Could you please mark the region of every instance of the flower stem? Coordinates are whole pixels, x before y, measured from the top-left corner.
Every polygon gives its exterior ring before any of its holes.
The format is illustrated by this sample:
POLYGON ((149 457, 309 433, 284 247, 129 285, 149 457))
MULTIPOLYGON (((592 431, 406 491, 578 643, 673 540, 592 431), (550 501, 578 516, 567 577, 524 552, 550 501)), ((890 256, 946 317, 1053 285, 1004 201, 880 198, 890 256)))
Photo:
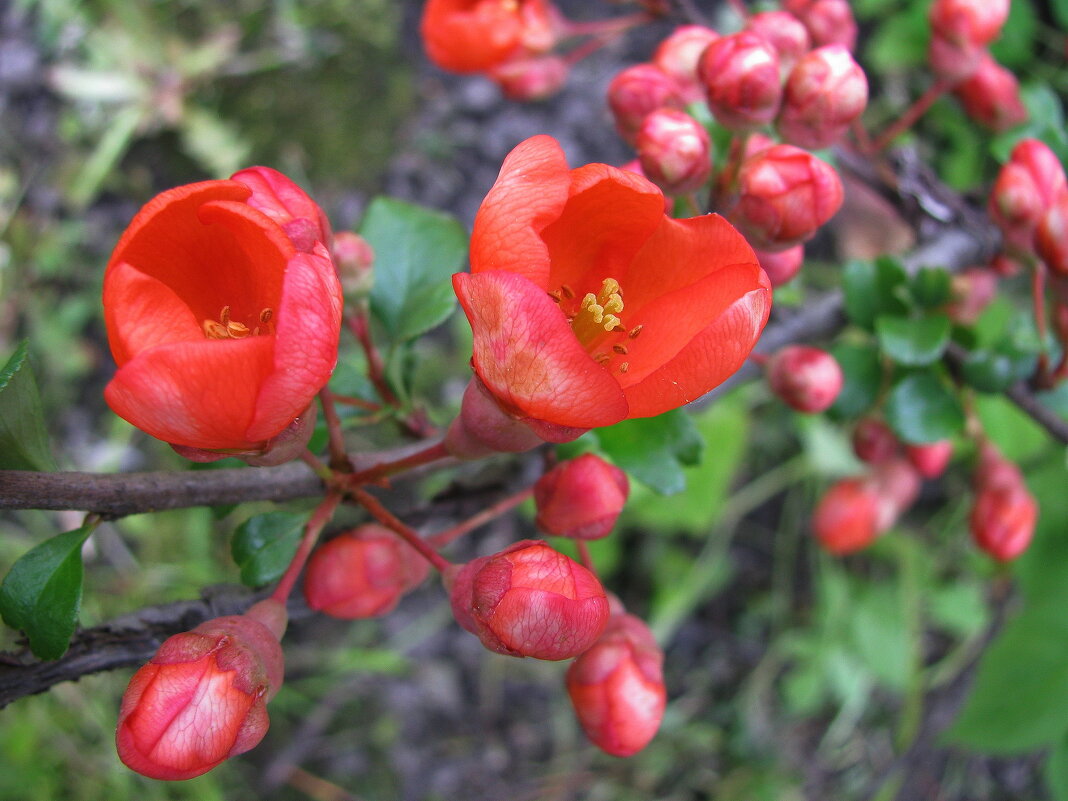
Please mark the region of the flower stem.
POLYGON ((585 540, 577 540, 576 544, 580 558, 581 564, 595 576, 597 576, 597 572, 592 559, 588 544, 585 540))
POLYGON ((330 455, 330 467, 335 470, 346 472, 351 472, 352 466, 345 447, 341 421, 337 412, 332 393, 325 386, 319 393, 319 400, 322 407, 327 426, 329 438, 328 446, 330 455))
POLYGON ((315 474, 327 484, 333 479, 333 471, 314 454, 306 449, 299 454, 299 458, 312 469, 315 474))
POLYGON ((347 317, 348 325, 363 349, 368 363, 368 376, 384 403, 394 407, 399 406, 400 402, 386 380, 383 361, 373 342, 371 335, 370 320, 366 309, 360 309, 347 317))
POLYGON ((952 87, 952 83, 944 80, 936 80, 902 115, 871 143, 869 153, 873 154, 881 151, 900 135, 905 132, 947 91, 952 87))
POLYGON ((295 583, 323 529, 332 517, 341 499, 340 493, 330 491, 312 514, 305 526, 304 534, 291 562, 270 598, 285 604, 295 583))
POLYGON ((353 396, 332 393, 333 399, 336 403, 348 405, 371 412, 378 412, 382 410, 382 405, 377 403, 353 396))
POLYGON ((349 491, 353 498, 371 514, 378 521, 395 532, 421 555, 429 561, 432 566, 441 573, 452 564, 447 560, 413 530, 396 517, 372 495, 364 489, 357 487, 352 487, 349 491))
POLYGON ((636 26, 649 22, 651 18, 649 13, 643 11, 620 17, 584 22, 567 22, 563 33, 569 36, 599 36, 609 34, 616 34, 636 26))
POLYGON ((1044 388, 1051 386, 1051 380, 1049 366, 1049 356, 1047 348, 1047 336, 1048 330, 1045 305, 1045 264, 1040 260, 1036 259, 1032 263, 1031 279, 1032 309, 1041 349, 1038 356, 1038 363, 1035 376, 1035 385, 1044 388))
POLYGON ((347 484, 353 487, 357 487, 364 484, 379 483, 384 479, 397 474, 450 456, 443 441, 439 441, 409 455, 396 460, 380 463, 347 477, 347 484))
POLYGON ((454 541, 460 537, 498 517, 523 502, 533 494, 533 487, 528 487, 501 500, 478 513, 455 525, 430 537, 427 541, 437 548, 443 547, 454 541))

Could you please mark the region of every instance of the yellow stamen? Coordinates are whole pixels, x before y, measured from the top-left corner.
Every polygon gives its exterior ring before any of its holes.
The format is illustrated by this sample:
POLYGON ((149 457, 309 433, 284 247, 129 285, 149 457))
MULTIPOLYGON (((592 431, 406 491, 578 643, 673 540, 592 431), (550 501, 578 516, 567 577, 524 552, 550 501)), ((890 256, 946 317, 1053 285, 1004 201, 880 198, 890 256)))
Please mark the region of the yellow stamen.
POLYGON ((612 346, 614 351, 619 354, 624 355, 628 354, 628 349, 624 345, 616 344, 612 346))
POLYGON ((227 333, 231 338, 238 339, 244 338, 248 336, 250 332, 247 326, 235 321, 231 321, 227 323, 226 328, 227 333))
POLYGON ((266 307, 261 310, 258 318, 263 327, 257 326, 250 331, 248 326, 231 318, 231 305, 226 305, 221 308, 218 320, 203 320, 201 326, 205 337, 211 339, 242 339, 251 335, 256 337, 262 333, 269 335, 273 332, 271 322, 273 318, 273 309, 266 307))
POLYGON ((643 328, 643 325, 639 325, 630 330, 628 335, 630 339, 635 339, 641 332, 643 328))
POLYGON ((602 287, 598 295, 599 298, 603 304, 613 295, 617 295, 621 293, 621 287, 617 280, 613 278, 606 278, 602 283, 602 287))
POLYGON ((622 373, 627 373, 629 369, 629 362, 622 362, 619 366, 619 371, 622 375, 622 373))
POLYGON ((206 338, 213 339, 224 339, 228 338, 227 328, 217 321, 205 319, 202 323, 202 329, 206 338))
POLYGON ((260 314, 259 319, 261 323, 266 324, 270 322, 273 316, 273 310, 269 307, 262 309, 260 314))
POLYGON ((231 308, 228 304, 221 309, 219 317, 222 326, 228 327, 230 320, 230 314, 231 308))
POLYGON ((562 285, 560 290, 565 298, 569 300, 574 298, 575 294, 572 288, 565 284, 562 285))

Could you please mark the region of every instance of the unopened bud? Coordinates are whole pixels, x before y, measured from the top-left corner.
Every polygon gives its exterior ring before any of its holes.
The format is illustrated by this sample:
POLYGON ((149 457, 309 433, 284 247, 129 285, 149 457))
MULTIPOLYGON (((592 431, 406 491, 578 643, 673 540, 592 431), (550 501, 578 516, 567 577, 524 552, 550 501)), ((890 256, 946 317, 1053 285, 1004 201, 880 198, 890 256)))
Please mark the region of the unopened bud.
POLYGON ((630 144, 634 144, 646 115, 660 108, 682 108, 683 102, 678 85, 673 78, 653 64, 645 63, 632 66, 621 71, 608 86, 608 102, 620 136, 630 144))
POLYGON ((1068 277, 1068 191, 1064 191, 1054 202, 1041 218, 1035 231, 1034 245, 1038 255, 1055 274, 1068 277))
POLYGON ((378 524, 368 523, 346 532, 326 542, 313 553, 308 563, 303 586, 305 599, 310 608, 340 619, 357 619, 385 615, 393 609, 403 595, 425 579, 429 570, 429 563, 411 547, 390 530, 378 524))
POLYGON ((804 261, 804 245, 797 245, 791 248, 776 252, 756 251, 759 263, 767 275, 773 287, 782 286, 794 278, 800 270, 804 261))
POLYGON ((877 464, 893 458, 898 453, 899 441, 888 425, 880 420, 869 417, 859 421, 854 430, 852 438, 853 449, 858 458, 870 464, 877 464))
POLYGON ((655 183, 669 196, 690 193, 701 187, 707 180, 711 171, 710 142, 707 132, 701 124, 684 112, 671 109, 659 109, 646 116, 639 131, 636 144, 640 163, 646 176, 655 183))
POLYGON ((986 52, 986 47, 965 41, 955 41, 947 39, 937 34, 933 34, 929 43, 927 56, 929 65, 933 73, 944 82, 955 84, 972 76, 979 67, 986 52))
POLYGON ((1008 16, 1011 0, 933 0, 929 10, 929 21, 934 34, 951 42, 979 46, 988 45, 999 36, 1008 16))
POLYGON ((569 72, 569 66, 563 58, 555 55, 544 55, 527 58, 509 60, 494 68, 489 73, 491 78, 497 82, 506 97, 519 102, 527 102, 543 100, 557 93, 566 82, 569 72))
POLYGON ((708 46, 701 57, 698 67, 698 76, 704 88, 709 107, 718 122, 730 130, 745 131, 770 123, 778 112, 782 94, 779 59, 775 48, 760 35, 746 30, 719 39, 708 46))
POLYGON ((857 33, 857 25, 848 0, 785 0, 782 8, 798 18, 805 26, 809 33, 813 46, 818 47, 831 44, 841 44, 852 52, 855 48, 857 33))
POLYGON ((1028 113, 1021 100, 1018 82, 1013 73, 999 64, 988 54, 984 54, 979 65, 970 77, 955 86, 953 92, 969 116, 975 121, 996 132, 1004 131, 1028 121, 1028 113))
POLYGON ((849 126, 863 111, 867 104, 868 86, 864 71, 853 59, 849 51, 843 45, 829 45, 811 51, 800 60, 790 74, 786 84, 782 110, 777 123, 778 130, 786 142, 803 147, 816 149, 830 146, 840 138, 849 126))
POLYGON ((595 455, 588 453, 558 465, 541 477, 534 485, 534 498, 537 509, 536 526, 549 535, 572 537, 578 539, 596 539, 609 535, 626 503, 629 490, 629 483, 625 472, 595 455))
POLYGON ((867 478, 845 478, 833 484, 822 497, 813 513, 812 522, 813 530, 821 546, 830 553, 837 555, 853 553, 869 546, 881 532, 877 526, 879 514, 879 498, 876 490, 867 478))
POLYGON ((697 67, 701 56, 707 46, 721 37, 714 29, 699 25, 686 25, 678 28, 662 41, 654 53, 652 61, 662 71, 674 79, 684 102, 689 103, 703 99, 703 90, 697 76, 697 67))
POLYGON ((843 186, 835 169, 809 152, 791 145, 778 145, 762 151, 744 161, 739 173, 739 199, 727 215, 746 237, 755 249, 772 251, 785 250, 809 239, 837 212, 843 202, 843 186))
POLYGON ((906 446, 906 454, 909 461, 924 478, 932 479, 937 478, 944 473, 953 453, 953 443, 949 440, 942 440, 928 444, 910 445, 906 446))
POLYGON ((870 480, 876 491, 879 501, 876 522, 877 532, 882 533, 894 526, 899 518, 915 501, 920 491, 921 481, 918 471, 906 458, 893 458, 873 465, 870 480))
POLYGON ((604 590, 597 578, 587 569, 540 541, 524 540, 494 555, 476 559, 446 574, 454 616, 462 627, 478 636, 488 650, 511 656, 558 660, 574 657, 589 648, 604 630, 609 614, 609 604, 604 590))
POLYGON ((190 631, 169 637, 149 662, 135 673, 122 699, 115 741, 120 759, 133 770, 153 779, 184 780, 203 774, 229 758, 253 748, 264 736, 269 725, 266 703, 279 690, 283 675, 283 658, 278 639, 284 627, 284 608, 280 603, 268 601, 257 605, 246 615, 223 617, 210 620, 190 631))
POLYGON ((627 614, 614 614, 599 639, 569 667, 566 677, 567 690, 579 721, 590 740, 602 750, 615 756, 628 757, 643 749, 656 734, 664 713, 666 694, 662 671, 663 655, 648 627, 637 617, 627 614))
POLYGON ((781 74, 785 78, 797 63, 811 48, 811 39, 804 25, 798 18, 786 11, 766 11, 752 15, 746 25, 746 29, 763 37, 774 47, 779 57, 781 74))
POLYGON ((810 413, 822 412, 832 405, 840 392, 844 381, 843 373, 838 363, 831 354, 821 349, 798 345, 792 345, 781 349, 770 358, 767 364, 767 378, 772 391, 789 406, 801 412, 810 413))
POLYGON ((1021 480, 1020 482, 981 483, 977 488, 977 495, 970 517, 970 528, 975 542, 983 550, 999 561, 1005 562, 1016 558, 1026 550, 1032 540, 1038 515, 1038 505, 1021 480))
POLYGON ((367 296, 372 288, 374 279, 373 266, 375 255, 372 247, 362 236, 350 231, 340 231, 334 235, 332 253, 344 293, 350 298, 362 298, 367 296))

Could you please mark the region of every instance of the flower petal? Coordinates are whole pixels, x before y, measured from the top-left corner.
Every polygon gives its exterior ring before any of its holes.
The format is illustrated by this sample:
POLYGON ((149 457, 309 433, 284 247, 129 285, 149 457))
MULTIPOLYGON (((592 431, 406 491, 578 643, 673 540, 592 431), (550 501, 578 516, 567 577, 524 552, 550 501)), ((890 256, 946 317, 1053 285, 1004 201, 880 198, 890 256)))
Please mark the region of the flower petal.
MULTIPOLYGON (((281 172, 267 167, 255 166, 234 173, 231 179, 248 187, 252 192, 246 203, 262 212, 283 228, 292 222, 304 220, 313 225, 315 239, 327 246, 331 240, 331 230, 329 221, 319 205, 295 183, 281 172)), ((307 251, 308 247, 297 247, 307 251)))
POLYGON ((274 336, 259 336, 236 340, 207 340, 170 344, 144 351, 120 368, 105 389, 105 399, 117 414, 152 436, 171 443, 206 449, 254 450, 263 443, 244 437, 253 419, 260 387, 273 369, 274 336))
POLYGON ((342 310, 342 293, 335 269, 325 252, 318 255, 297 253, 286 266, 281 302, 277 314, 277 327, 275 333, 274 370, 263 383, 256 402, 256 412, 246 436, 252 441, 268 439, 276 435, 302 413, 329 379, 337 360, 342 310))
POLYGON ((168 287, 160 281, 141 272, 125 262, 120 262, 109 267, 108 279, 105 283, 103 303, 111 350, 116 363, 121 367, 143 349, 174 342, 204 340, 204 335, 200 323, 181 299, 168 287))
POLYGON ((547 287, 552 290, 566 283, 580 295, 590 291, 597 292, 604 278, 613 277, 618 279, 649 237, 665 219, 663 194, 657 187, 637 174, 603 164, 592 164, 572 170, 570 196, 558 219, 542 231, 542 236, 551 257, 551 272, 547 287))
POLYGON ((529 417, 566 427, 587 428, 614 424, 627 416, 627 404, 616 380, 587 354, 573 334, 563 314, 543 290, 521 276, 501 270, 472 275, 460 274, 453 276, 454 288, 469 319, 474 335, 472 360, 475 371, 503 408, 519 417, 529 417))
POLYGON ((568 198, 570 172, 563 153, 557 142, 547 135, 531 137, 520 144, 505 159, 498 178, 484 200, 475 219, 471 241, 471 271, 476 274, 487 270, 504 270, 521 275, 543 289, 548 289, 550 265, 548 251, 540 235, 543 229, 558 218, 568 198))

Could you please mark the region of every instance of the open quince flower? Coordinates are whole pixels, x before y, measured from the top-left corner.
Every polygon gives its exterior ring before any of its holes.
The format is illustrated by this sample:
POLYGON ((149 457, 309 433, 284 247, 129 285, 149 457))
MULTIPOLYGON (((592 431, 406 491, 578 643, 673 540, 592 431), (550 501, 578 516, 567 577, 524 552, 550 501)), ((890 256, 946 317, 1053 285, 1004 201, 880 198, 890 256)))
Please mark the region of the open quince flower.
POLYGON ((172 444, 182 454, 202 462, 234 454, 263 463, 282 462, 310 431, 308 408, 330 376, 336 361, 342 309, 341 287, 327 248, 329 228, 318 206, 282 174, 262 167, 241 171, 230 180, 215 180, 178 187, 158 195, 136 215, 117 245, 105 272, 103 300, 109 343, 119 369, 105 391, 106 402, 119 415, 152 436, 172 444))
POLYGON ((742 365, 767 321, 771 304, 770 285, 752 249, 730 224, 714 214, 680 221, 665 217, 661 190, 636 174, 600 163, 569 170, 558 142, 546 135, 521 142, 509 155, 476 217, 471 243, 471 273, 454 275, 454 288, 473 328, 473 371, 505 415, 524 423, 546 441, 568 441, 588 429, 632 418, 654 416, 694 400, 718 385, 742 365))
POLYGON ((459 73, 482 72, 502 64, 518 53, 537 54, 550 50, 555 43, 560 22, 559 12, 546 0, 429 0, 424 8, 420 30, 429 58, 441 69, 459 73))

